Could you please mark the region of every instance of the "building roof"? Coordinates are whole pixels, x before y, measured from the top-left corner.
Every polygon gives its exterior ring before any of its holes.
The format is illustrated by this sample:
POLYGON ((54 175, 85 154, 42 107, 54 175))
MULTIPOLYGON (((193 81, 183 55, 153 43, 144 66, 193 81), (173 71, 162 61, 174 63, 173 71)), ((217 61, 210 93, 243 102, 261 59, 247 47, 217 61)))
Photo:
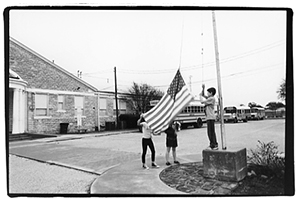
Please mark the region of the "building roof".
MULTIPOLYGON (((29 48, 15 39, 11 37, 10 36, 10 41, 11 41, 18 45, 27 51, 28 51, 38 57, 46 62, 50 65, 57 69, 58 70, 62 72, 75 79, 79 82, 83 84, 91 90, 95 91, 94 92, 98 91, 98 89, 90 84, 84 81, 80 78, 76 76, 59 66, 46 58, 29 48)), ((11 75, 10 73, 9 77, 12 78, 11 75)), ((13 73, 12 75, 13 76, 13 73)))

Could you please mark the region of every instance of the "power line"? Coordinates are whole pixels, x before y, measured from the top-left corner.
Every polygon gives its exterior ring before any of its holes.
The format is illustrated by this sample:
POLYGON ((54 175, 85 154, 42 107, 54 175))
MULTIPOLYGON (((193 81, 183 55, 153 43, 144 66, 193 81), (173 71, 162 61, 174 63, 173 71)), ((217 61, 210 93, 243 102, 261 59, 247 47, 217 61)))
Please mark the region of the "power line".
MULTIPOLYGON (((277 64, 270 65, 262 68, 248 70, 246 71, 238 72, 230 74, 223 76, 222 77, 223 79, 232 78, 233 78, 242 74, 244 74, 252 72, 256 72, 266 69, 271 68, 269 69, 276 68, 276 66, 284 64, 285 63, 279 63, 277 64)), ((158 88, 169 87, 169 85, 167 84, 163 85, 153 85, 152 87, 158 88)), ((204 82, 208 82, 216 80, 216 78, 212 78, 208 79, 205 79, 204 82)), ((119 86, 126 87, 130 87, 131 85, 124 84, 120 84, 119 86)), ((201 81, 194 81, 196 82, 192 82, 192 84, 198 84, 203 82, 201 81)), ((114 86, 110 86, 106 88, 103 89, 107 89, 114 86)), ((250 73, 249 75, 251 75, 250 73)))
MULTIPOLYGON (((229 57, 221 59, 220 60, 220 64, 236 60, 249 56, 265 51, 266 51, 281 45, 284 43, 284 40, 280 40, 280 41, 275 42, 247 52, 229 57)), ((133 74, 154 74, 167 73, 171 73, 177 70, 176 68, 169 68, 171 69, 157 70, 134 70, 122 69, 118 71, 121 71, 122 73, 133 74)), ((198 69, 206 67, 210 67, 215 65, 215 62, 208 62, 208 63, 189 66, 187 67, 181 67, 182 72, 183 71, 186 71, 191 70, 198 69)))
MULTIPOLYGON (((245 76, 249 76, 254 74, 255 73, 260 73, 257 71, 260 71, 266 69, 270 69, 277 68, 275 67, 283 64, 285 63, 280 63, 271 65, 261 68, 248 70, 240 72, 229 74, 221 77, 224 79, 229 79, 239 77, 239 75, 245 76), (252 73, 250 72, 255 72, 252 74, 246 74, 248 73, 252 73)), ((166 88, 170 86, 167 84, 163 85, 152 85, 152 87, 157 88, 166 88)), ((209 82, 212 81, 216 80, 216 78, 211 78, 209 79, 204 79, 204 82, 209 82)), ((203 83, 203 81, 195 81, 191 83, 194 85, 203 83)), ((124 84, 118 84, 118 86, 125 87, 129 87, 132 85, 124 84)), ((101 90, 105 90, 114 87, 114 83, 113 85, 100 89, 101 90)), ((118 80, 118 82, 124 82, 128 83, 130 81, 124 81, 118 80)))
MULTIPOLYGON (((262 68, 249 70, 235 73, 223 76, 221 77, 225 79, 229 78, 243 74, 247 73, 260 71, 266 69, 270 68, 270 70, 273 68, 277 68, 276 66, 284 64, 285 63, 277 63, 279 64, 275 64, 265 67, 262 68)), ((207 82, 216 80, 216 78, 213 78, 205 80, 207 82)), ((203 82, 201 81, 195 81, 197 82, 193 82, 193 84, 198 84, 203 82)), ((245 75, 248 76, 253 74, 248 74, 250 75, 245 75)))
POLYGON ((109 69, 105 70, 104 70, 93 72, 83 73, 83 75, 95 74, 102 73, 100 74, 107 73, 111 73, 113 72, 109 69))
MULTIPOLYGON (((280 43, 284 40, 280 40, 280 41, 264 46, 247 52, 237 55, 222 59, 220 59, 220 62, 221 64, 224 63, 239 59, 245 57, 258 53, 264 51, 271 49, 278 46, 282 45, 284 43, 280 43), (275 44, 278 43, 279 43, 281 44, 275 44)), ((210 62, 200 65, 193 65, 188 67, 184 67, 183 69, 184 71, 189 70, 197 69, 205 67, 205 66, 210 67, 215 65, 215 62, 210 62)))
POLYGON ((167 73, 171 73, 176 71, 178 69, 176 68, 171 68, 173 69, 156 70, 130 70, 121 69, 117 70, 123 73, 134 74, 154 74, 167 73))
MULTIPOLYGON (((229 57, 221 59, 220 60, 220 64, 224 63, 239 59, 256 54, 261 52, 266 51, 281 45, 284 44, 284 40, 279 40, 279 41, 266 45, 256 49, 251 50, 247 52, 229 57)), ((152 70, 140 70, 122 69, 118 69, 117 71, 122 73, 129 74, 157 74, 170 73, 174 72, 178 69, 176 68, 168 68, 170 69, 152 70)), ((204 63, 196 65, 193 65, 185 67, 181 67, 181 71, 186 71, 198 69, 206 67, 210 67, 215 65, 215 62, 207 62, 209 63, 204 63)), ((103 70, 95 72, 82 73, 82 75, 89 77, 93 77, 95 78, 98 77, 93 75, 95 74, 102 73, 112 73, 112 71, 108 69, 107 70, 103 70)), ((100 77, 104 80, 106 78, 100 77)))
POLYGON ((110 79, 107 77, 102 77, 89 75, 84 75, 83 73, 84 77, 96 78, 99 79, 110 79))

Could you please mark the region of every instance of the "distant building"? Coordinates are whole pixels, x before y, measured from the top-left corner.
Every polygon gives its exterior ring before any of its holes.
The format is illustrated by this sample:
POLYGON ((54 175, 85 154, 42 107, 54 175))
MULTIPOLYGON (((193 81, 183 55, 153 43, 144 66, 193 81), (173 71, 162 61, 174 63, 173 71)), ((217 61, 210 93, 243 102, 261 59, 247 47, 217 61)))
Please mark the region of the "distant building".
MULTIPOLYGON (((68 132, 78 132, 79 128, 89 131, 94 131, 105 126, 105 121, 115 121, 115 98, 114 93, 105 92, 101 92, 91 85, 74 75, 12 38, 10 38, 9 45, 9 95, 8 99, 9 103, 9 132, 13 134, 26 133, 57 134, 60 130, 60 123, 68 123, 68 132), (78 120, 78 115, 81 120, 78 120)), ((125 113, 130 112, 126 106, 125 98, 121 98, 121 94, 119 94, 119 113, 125 113)))
POLYGON ((275 110, 266 109, 265 112, 265 117, 268 118, 285 118, 286 112, 286 108, 284 107, 280 107, 282 108, 279 108, 275 110))

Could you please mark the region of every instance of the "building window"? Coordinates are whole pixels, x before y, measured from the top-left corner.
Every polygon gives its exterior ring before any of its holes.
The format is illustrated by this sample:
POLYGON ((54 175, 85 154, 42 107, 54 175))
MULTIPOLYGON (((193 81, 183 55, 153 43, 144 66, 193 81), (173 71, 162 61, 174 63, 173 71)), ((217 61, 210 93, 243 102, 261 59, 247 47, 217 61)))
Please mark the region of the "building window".
POLYGON ((101 110, 106 110, 107 106, 107 103, 106 99, 100 99, 100 103, 99 101, 100 106, 99 104, 101 110))
POLYGON ((58 95, 58 110, 65 110, 65 96, 62 95, 58 95))
POLYGON ((36 94, 35 97, 35 115, 38 116, 48 116, 49 111, 48 108, 48 95, 44 94, 36 94))
POLYGON ((76 96, 75 99, 75 116, 78 115, 78 112, 81 112, 81 115, 84 115, 84 97, 82 96, 76 96))
POLYGON ((105 99, 100 98, 99 101, 100 112, 100 116, 102 116, 106 115, 107 105, 107 100, 105 99))
MULTIPOLYGON (((117 114, 125 114, 127 109, 126 106, 126 101, 119 99, 118 100, 118 111, 119 113, 117 114)), ((114 115, 116 115, 116 101, 114 100, 113 108, 114 110, 114 115)))

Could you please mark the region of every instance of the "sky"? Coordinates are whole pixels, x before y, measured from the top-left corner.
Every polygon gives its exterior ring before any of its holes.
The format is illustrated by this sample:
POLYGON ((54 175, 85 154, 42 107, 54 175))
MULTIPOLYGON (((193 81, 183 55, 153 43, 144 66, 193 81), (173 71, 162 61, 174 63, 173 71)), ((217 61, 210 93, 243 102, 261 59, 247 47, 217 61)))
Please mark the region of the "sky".
MULTIPOLYGON (((44 57, 54 62, 61 67, 76 75, 78 70, 82 72, 82 79, 102 91, 115 91, 114 66, 116 68, 118 92, 126 92, 131 87, 133 82, 140 83, 146 83, 165 92, 173 79, 177 70, 180 69, 185 82, 193 95, 198 97, 203 84, 218 89, 218 84, 214 40, 214 28, 211 10, 126 10, 103 10, 10 10, 9 35, 44 57)), ((286 11, 262 10, 258 11, 246 10, 215 10, 217 39, 218 45, 222 94, 224 105, 237 105, 255 102, 263 106, 272 101, 279 101, 277 91, 286 74, 286 11)))

